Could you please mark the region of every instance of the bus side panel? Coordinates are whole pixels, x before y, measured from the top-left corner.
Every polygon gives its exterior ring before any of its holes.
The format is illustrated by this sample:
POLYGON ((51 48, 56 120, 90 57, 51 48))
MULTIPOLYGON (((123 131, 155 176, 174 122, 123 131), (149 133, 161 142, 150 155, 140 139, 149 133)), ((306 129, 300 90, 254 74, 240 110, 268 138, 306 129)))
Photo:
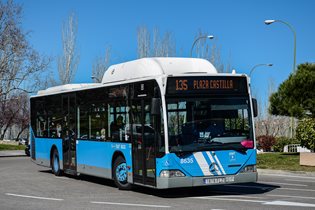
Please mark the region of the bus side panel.
POLYGON ((40 165, 50 167, 50 154, 51 150, 54 145, 56 146, 58 151, 61 170, 63 165, 62 162, 63 158, 62 147, 62 139, 58 139, 40 138, 35 138, 35 151, 36 163, 40 165))
POLYGON ((112 179, 112 157, 116 151, 122 152, 126 160, 127 165, 130 169, 128 173, 128 181, 132 183, 132 163, 131 154, 132 148, 130 143, 106 142, 91 141, 81 140, 77 140, 77 172, 90 175, 112 179))

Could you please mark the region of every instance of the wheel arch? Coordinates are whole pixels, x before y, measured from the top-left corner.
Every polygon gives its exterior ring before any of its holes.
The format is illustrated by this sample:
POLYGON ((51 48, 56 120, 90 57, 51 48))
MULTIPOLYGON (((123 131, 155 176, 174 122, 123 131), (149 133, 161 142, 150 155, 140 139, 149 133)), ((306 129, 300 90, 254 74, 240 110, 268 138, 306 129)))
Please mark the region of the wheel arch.
POLYGON ((112 179, 114 177, 113 174, 114 163, 116 159, 120 156, 126 160, 125 156, 124 155, 121 151, 115 151, 113 154, 111 162, 112 174, 112 179))
POLYGON ((50 167, 52 167, 52 158, 54 150, 56 150, 58 154, 59 158, 59 162, 60 160, 60 156, 57 146, 54 144, 53 144, 50 150, 50 167))

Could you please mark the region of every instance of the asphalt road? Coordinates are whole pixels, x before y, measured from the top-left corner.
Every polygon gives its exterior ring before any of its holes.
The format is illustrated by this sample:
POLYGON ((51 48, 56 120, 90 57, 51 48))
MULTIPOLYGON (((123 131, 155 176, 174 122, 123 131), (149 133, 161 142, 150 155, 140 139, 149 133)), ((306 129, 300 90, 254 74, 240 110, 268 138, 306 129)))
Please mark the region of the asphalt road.
POLYGON ((13 209, 121 209, 210 209, 303 209, 315 209, 315 177, 297 175, 275 174, 263 174, 259 176, 259 182, 255 183, 209 187, 193 188, 186 188, 166 190, 157 190, 140 187, 135 188, 133 191, 122 191, 117 189, 112 181, 88 176, 73 177, 69 176, 56 177, 51 173, 49 169, 36 165, 30 161, 29 157, 2 157, 0 160, 0 210, 13 209))

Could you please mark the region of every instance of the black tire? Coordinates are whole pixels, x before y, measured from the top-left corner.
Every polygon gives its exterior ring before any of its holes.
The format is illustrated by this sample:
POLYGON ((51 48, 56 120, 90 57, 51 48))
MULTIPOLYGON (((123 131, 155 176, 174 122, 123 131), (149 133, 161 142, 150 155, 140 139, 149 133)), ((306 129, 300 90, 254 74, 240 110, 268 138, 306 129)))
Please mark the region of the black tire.
POLYGON ((129 190, 132 188, 132 184, 130 183, 128 183, 128 170, 126 166, 126 162, 124 158, 122 156, 118 156, 115 160, 113 166, 113 178, 116 185, 120 190, 129 190))
POLYGON ((58 151, 55 149, 52 154, 51 161, 52 172, 57 176, 61 176, 62 174, 62 172, 60 168, 60 163, 59 158, 58 151))

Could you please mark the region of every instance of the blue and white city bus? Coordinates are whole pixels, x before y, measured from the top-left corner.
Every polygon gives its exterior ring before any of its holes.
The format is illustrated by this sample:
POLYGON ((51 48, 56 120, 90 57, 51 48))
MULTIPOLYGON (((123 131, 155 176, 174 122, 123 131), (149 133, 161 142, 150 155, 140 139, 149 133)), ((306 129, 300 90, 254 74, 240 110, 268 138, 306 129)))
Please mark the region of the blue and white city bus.
POLYGON ((256 114, 257 104, 250 94, 249 79, 246 75, 233 73, 218 73, 213 65, 206 60, 191 58, 145 58, 111 66, 105 73, 101 83, 85 84, 71 84, 49 88, 41 91, 31 98, 31 157, 35 163, 52 168, 52 172, 58 176, 63 173, 76 175, 84 174, 113 179, 119 189, 130 189, 132 185, 141 185, 160 189, 249 182, 257 182, 256 159, 256 148, 253 118, 256 114))

